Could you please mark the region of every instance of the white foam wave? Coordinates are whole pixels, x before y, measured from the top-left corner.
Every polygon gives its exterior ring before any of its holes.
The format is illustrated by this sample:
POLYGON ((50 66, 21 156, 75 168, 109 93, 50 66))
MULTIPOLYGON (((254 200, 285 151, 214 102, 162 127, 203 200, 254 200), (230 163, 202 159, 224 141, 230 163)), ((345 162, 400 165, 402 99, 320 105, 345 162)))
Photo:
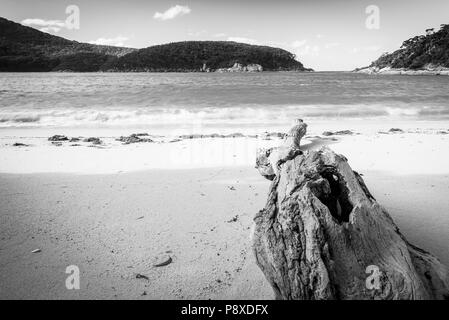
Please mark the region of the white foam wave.
POLYGON ((194 125, 217 126, 237 125, 258 126, 265 124, 281 125, 290 122, 295 118, 334 119, 349 118, 358 118, 363 119, 377 117, 410 117, 419 116, 422 110, 415 108, 387 107, 379 105, 315 105, 283 106, 282 105, 265 107, 260 106, 216 107, 189 108, 167 107, 96 109, 43 109, 1 110, 0 115, 0 127, 77 127, 102 126, 109 127, 157 126, 194 125))

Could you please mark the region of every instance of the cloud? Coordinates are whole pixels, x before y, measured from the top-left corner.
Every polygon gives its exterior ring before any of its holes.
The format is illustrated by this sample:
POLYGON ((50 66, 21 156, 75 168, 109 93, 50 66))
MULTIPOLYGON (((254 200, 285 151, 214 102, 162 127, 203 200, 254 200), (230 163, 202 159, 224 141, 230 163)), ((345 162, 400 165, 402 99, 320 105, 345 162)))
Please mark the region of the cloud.
POLYGON ((214 34, 213 37, 225 37, 228 35, 225 33, 216 33, 218 34, 214 34))
POLYGON ((24 19, 21 23, 24 25, 34 27, 40 27, 39 31, 48 32, 59 32, 61 29, 66 27, 66 23, 64 21, 58 20, 46 20, 38 18, 27 18, 29 19, 24 19))
POLYGON ((241 43, 245 43, 255 45, 259 44, 259 42, 257 40, 243 37, 229 37, 228 36, 227 41, 232 41, 241 43))
POLYGON ((90 41, 88 42, 91 44, 103 45, 114 46, 125 46, 125 44, 124 44, 129 38, 121 36, 118 36, 114 38, 100 38, 96 40, 90 41))
POLYGON ((163 13, 157 12, 154 14, 153 18, 159 20, 163 20, 161 21, 173 19, 179 16, 185 15, 190 13, 191 9, 187 6, 176 5, 168 9, 164 12, 163 13))
POLYGON ((22 21, 22 24, 27 25, 33 25, 43 27, 57 27, 62 28, 66 25, 64 21, 58 20, 45 20, 37 18, 30 18, 22 21))
POLYGON ((56 33, 60 31, 62 29, 58 27, 54 27, 50 26, 51 27, 45 27, 38 29, 41 31, 47 33, 52 33, 50 32, 56 33))

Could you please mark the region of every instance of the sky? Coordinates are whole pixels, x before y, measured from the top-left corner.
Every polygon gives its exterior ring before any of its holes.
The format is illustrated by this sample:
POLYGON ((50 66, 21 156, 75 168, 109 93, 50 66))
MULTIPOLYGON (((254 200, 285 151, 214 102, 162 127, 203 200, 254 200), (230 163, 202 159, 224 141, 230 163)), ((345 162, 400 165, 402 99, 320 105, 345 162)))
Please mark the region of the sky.
POLYGON ((449 0, 254 0, 60 0, 0 0, 0 16, 46 32, 76 41, 141 48, 170 42, 192 40, 228 40, 283 48, 295 54, 297 59, 305 65, 318 71, 349 70, 368 65, 383 53, 397 50, 403 41, 416 35, 423 34, 427 28, 439 28, 440 24, 449 23, 449 0), (76 15, 72 5, 79 9, 79 19, 73 19, 76 15))

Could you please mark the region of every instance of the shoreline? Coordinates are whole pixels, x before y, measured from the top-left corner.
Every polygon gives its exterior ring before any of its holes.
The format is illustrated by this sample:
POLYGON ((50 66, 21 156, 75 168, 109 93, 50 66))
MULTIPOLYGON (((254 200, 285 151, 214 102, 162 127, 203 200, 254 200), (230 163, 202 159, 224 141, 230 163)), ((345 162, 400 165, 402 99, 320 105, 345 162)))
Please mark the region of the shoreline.
MULTIPOLYGON (((48 173, 103 174, 149 170, 154 169, 192 169, 243 166, 254 167, 257 149, 278 146, 286 134, 281 131, 273 131, 262 133, 239 132, 218 134, 214 133, 170 135, 158 135, 148 133, 144 130, 110 131, 100 129, 94 132, 81 129, 70 130, 58 129, 14 129, 1 131, 0 140, 0 173, 48 173)), ((322 145, 332 145, 339 153, 354 157, 354 162, 363 168, 373 161, 366 157, 378 157, 372 150, 384 155, 384 147, 392 148, 392 152, 399 150, 407 154, 413 159, 421 159, 425 162, 425 154, 421 151, 417 157, 416 152, 418 147, 432 154, 434 148, 447 148, 446 142, 449 138, 449 125, 447 121, 431 122, 399 122, 378 124, 366 122, 341 122, 330 126, 325 122, 311 126, 310 133, 303 138, 302 146, 305 150, 322 145), (353 152, 353 144, 366 153, 365 157, 353 152)), ((386 160, 389 156, 385 155, 377 160, 377 169, 382 171, 401 172, 406 168, 413 168, 409 165, 401 166, 395 162, 393 166, 386 160)), ((444 162, 439 166, 432 166, 433 170, 445 168, 444 162)), ((397 156, 407 161, 402 155, 397 156)))
POLYGON ((405 69, 399 69, 387 67, 380 69, 376 67, 368 67, 357 69, 353 72, 362 74, 379 75, 436 75, 449 76, 449 68, 444 68, 432 70, 432 69, 417 70, 405 69))

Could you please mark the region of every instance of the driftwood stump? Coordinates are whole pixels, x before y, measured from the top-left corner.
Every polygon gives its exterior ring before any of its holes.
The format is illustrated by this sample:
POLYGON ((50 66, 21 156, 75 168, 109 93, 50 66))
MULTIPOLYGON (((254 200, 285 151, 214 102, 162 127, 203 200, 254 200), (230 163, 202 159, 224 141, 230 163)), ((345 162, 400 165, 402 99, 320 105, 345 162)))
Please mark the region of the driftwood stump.
POLYGON ((309 151, 277 164, 277 172, 268 177, 273 179, 265 208, 256 215, 253 237, 253 247, 257 262, 274 290, 277 299, 449 299, 449 279, 448 270, 432 255, 408 243, 385 209, 380 206, 368 190, 361 176, 352 170, 345 158, 325 147, 318 151, 309 151))

